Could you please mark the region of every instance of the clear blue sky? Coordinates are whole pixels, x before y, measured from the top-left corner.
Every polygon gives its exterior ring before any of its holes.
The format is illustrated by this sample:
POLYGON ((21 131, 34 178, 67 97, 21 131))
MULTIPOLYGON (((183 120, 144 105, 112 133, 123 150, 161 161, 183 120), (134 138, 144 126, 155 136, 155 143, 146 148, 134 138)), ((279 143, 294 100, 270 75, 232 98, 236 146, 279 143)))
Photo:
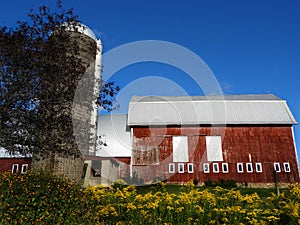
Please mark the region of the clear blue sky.
MULTIPOLYGON (((135 41, 148 40, 161 40, 175 43, 189 49, 202 58, 212 71, 225 94, 260 94, 271 93, 286 100, 296 119, 300 123, 300 30, 300 1, 255 1, 206 1, 196 0, 184 1, 168 0, 160 1, 156 0, 146 1, 137 0, 133 1, 115 0, 106 1, 88 0, 64 1, 65 8, 73 7, 80 20, 92 29, 96 35, 102 40, 105 53, 120 45, 135 41)), ((110 79, 116 80, 122 89, 120 99, 121 108, 119 112, 125 112, 128 99, 131 94, 144 95, 177 95, 186 94, 195 95, 203 94, 199 88, 181 71, 175 68, 158 63, 140 63, 123 68, 110 79)), ((2 2, 0 9, 0 23, 13 26, 17 20, 24 20, 29 10, 43 3, 51 6, 55 6, 55 1, 11 0, 2 2)), ((300 152, 300 125, 296 125, 295 130, 298 152, 300 152)))

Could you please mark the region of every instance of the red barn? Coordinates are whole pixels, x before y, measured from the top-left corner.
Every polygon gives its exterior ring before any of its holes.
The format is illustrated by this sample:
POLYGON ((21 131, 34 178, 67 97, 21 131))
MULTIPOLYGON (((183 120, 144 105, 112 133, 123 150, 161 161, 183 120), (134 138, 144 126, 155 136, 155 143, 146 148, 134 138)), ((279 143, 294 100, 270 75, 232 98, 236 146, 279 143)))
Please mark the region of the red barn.
POLYGON ((229 180, 255 185, 274 183, 274 171, 276 171, 278 182, 287 184, 288 183, 299 182, 299 176, 293 129, 293 125, 297 124, 285 100, 270 94, 265 95, 239 95, 217 96, 166 96, 162 97, 156 96, 133 96, 130 102, 128 112, 128 126, 131 130, 132 140, 132 170, 147 182, 151 182, 157 178, 166 179, 170 182, 181 183, 196 179, 201 183, 208 181, 229 180))
POLYGON ((31 164, 31 156, 26 157, 19 154, 10 155, 4 148, 0 147, 0 173, 7 172, 17 173, 21 173, 23 174, 27 172, 30 168, 31 164))

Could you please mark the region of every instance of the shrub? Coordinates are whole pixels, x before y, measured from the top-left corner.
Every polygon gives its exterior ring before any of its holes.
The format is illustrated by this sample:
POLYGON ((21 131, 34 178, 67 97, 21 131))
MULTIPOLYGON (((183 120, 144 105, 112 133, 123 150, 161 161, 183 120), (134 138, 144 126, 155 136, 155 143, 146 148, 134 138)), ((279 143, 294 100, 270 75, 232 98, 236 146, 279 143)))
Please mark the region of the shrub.
POLYGON ((39 172, 37 173, 28 173, 23 175, 19 174, 14 174, 8 173, 0 174, 0 216, 0 224, 9 224, 13 222, 16 224, 29 224, 33 223, 50 224, 78 224, 82 223, 88 219, 88 215, 92 214, 91 207, 88 206, 90 199, 82 190, 81 186, 63 178, 44 172, 39 172))
POLYGON ((236 188, 237 186, 237 182, 234 180, 221 180, 223 179, 220 180, 216 182, 214 182, 210 180, 205 181, 205 186, 210 187, 214 187, 218 186, 224 188, 228 188, 228 189, 232 188, 236 188))
POLYGON ((132 177, 128 174, 127 175, 127 176, 122 179, 128 184, 131 185, 142 185, 144 184, 144 180, 142 178, 138 177, 138 173, 135 171, 134 170, 132 177))

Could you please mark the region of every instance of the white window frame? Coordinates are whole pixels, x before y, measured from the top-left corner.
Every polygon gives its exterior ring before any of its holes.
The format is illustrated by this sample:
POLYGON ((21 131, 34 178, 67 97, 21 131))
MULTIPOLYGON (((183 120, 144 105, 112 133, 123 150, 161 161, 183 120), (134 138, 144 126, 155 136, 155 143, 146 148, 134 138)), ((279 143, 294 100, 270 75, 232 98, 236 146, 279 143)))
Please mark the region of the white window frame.
POLYGON ((290 165, 290 163, 289 162, 285 162, 283 163, 284 171, 288 173, 291 172, 290 165))
POLYGON ((213 163, 213 172, 215 173, 219 173, 219 164, 217 163, 213 163))
POLYGON ((277 172, 281 172, 280 163, 276 162, 274 164, 274 170, 277 172))
POLYGON ((223 155, 222 144, 222 140, 221 136, 206 136, 206 146, 207 160, 210 161, 223 161, 223 155))
POLYGON ((173 163, 169 163, 169 173, 175 173, 175 164, 173 163))
POLYGON ((262 167, 262 163, 255 163, 255 168, 257 173, 262 173, 263 168, 262 167), (259 170, 259 168, 260 168, 260 169, 259 170))
POLYGON ((237 163, 237 172, 239 173, 243 173, 244 172, 244 168, 243 163, 237 163), (240 171, 240 167, 241 165, 241 169, 240 171))
POLYGON ((252 163, 246 163, 246 169, 247 173, 253 173, 253 167, 252 163), (249 166, 250 166, 250 167, 249 168, 249 166))
POLYGON ((28 164, 22 164, 21 173, 22 174, 26 174, 28 169, 28 164))
POLYGON ((183 163, 179 163, 178 166, 178 173, 184 173, 184 164, 183 163))
POLYGON ((13 164, 12 167, 12 173, 18 173, 19 167, 19 165, 17 164, 13 164), (16 166, 16 171, 14 172, 15 169, 14 169, 16 166))
POLYGON ((229 173, 229 170, 228 163, 222 163, 222 172, 225 173, 229 173), (227 169, 224 169, 225 168, 227 169))
POLYGON ((173 162, 188 162, 188 137, 186 136, 174 136, 172 137, 173 151, 173 162))
POLYGON ((203 172, 205 173, 209 173, 210 172, 210 168, 209 163, 203 163, 203 172))
POLYGON ((194 173, 194 167, 193 163, 188 163, 187 165, 188 169, 188 173, 194 173))

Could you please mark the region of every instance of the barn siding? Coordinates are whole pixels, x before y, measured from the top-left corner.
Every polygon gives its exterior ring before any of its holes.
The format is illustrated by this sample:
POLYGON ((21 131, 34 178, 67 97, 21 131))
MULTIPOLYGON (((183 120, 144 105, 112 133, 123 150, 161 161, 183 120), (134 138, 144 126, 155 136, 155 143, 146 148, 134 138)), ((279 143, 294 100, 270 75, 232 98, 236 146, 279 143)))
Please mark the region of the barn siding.
POLYGON ((31 158, 0 158, 0 173, 7 172, 11 172, 13 164, 18 164, 18 172, 21 172, 22 165, 23 165, 27 164, 28 166, 27 170, 30 170, 31 164, 31 158))
POLYGON ((222 179, 230 179, 235 180, 240 183, 270 183, 274 182, 274 162, 279 162, 282 170, 278 174, 278 181, 282 183, 299 182, 299 177, 291 126, 238 126, 216 127, 176 127, 133 127, 133 146, 132 167, 146 182, 150 182, 157 177, 168 178, 168 182, 183 183, 193 179, 197 179, 201 182, 208 180, 216 181, 222 179), (189 162, 184 164, 185 169, 183 173, 178 173, 178 163, 174 163, 175 167, 175 174, 170 174, 168 170, 169 163, 173 163, 172 154, 172 136, 188 136, 189 162), (213 135, 218 135, 222 137, 223 162, 207 162, 206 149, 205 136, 210 136, 213 135), (284 172, 283 164, 285 161, 290 163, 291 172, 288 173, 284 172), (262 173, 255 172, 255 162, 260 162, 262 165, 262 173), (220 173, 213 173, 212 163, 219 163, 220 173), (187 173, 187 163, 193 163, 194 167, 194 173, 187 173), (203 163, 209 163, 210 167, 210 173, 203 173, 203 163), (253 168, 253 173, 246 172, 246 163, 252 162, 253 168), (237 168, 237 163, 243 163, 244 169, 244 173, 238 173, 237 168), (222 163, 228 163, 229 173, 223 173, 222 171, 222 163), (154 149, 156 149, 157 154, 153 154, 154 149))

